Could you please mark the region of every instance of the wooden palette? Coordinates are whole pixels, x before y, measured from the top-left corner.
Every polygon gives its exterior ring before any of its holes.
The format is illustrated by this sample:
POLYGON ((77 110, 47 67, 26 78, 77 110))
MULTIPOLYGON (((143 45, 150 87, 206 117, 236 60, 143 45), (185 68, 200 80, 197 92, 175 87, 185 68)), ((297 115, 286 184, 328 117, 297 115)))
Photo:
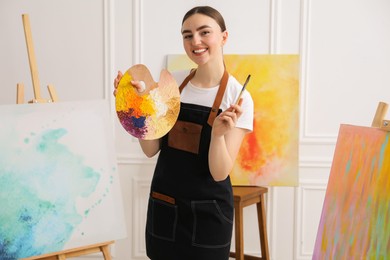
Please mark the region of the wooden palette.
POLYGON ((128 69, 120 80, 117 90, 116 99, 116 109, 117 115, 124 129, 133 136, 140 139, 149 140, 157 139, 165 135, 174 125, 178 117, 180 109, 180 94, 177 83, 171 74, 166 70, 161 70, 160 78, 158 84, 154 81, 147 67, 141 64, 137 64, 128 69), (131 83, 132 80, 143 81, 146 87, 144 91, 140 93, 131 83))

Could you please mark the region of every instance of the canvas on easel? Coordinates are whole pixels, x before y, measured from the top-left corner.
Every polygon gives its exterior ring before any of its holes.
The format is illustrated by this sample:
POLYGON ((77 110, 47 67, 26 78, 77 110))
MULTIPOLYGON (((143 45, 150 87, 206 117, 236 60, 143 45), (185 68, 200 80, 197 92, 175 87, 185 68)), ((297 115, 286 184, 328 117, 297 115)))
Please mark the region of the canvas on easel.
POLYGON ((0 187, 0 259, 19 259, 88 246, 94 248, 95 244, 126 238, 126 229, 121 192, 115 156, 114 144, 108 103, 103 100, 95 101, 59 102, 38 104, 0 105, 0 187))
POLYGON ((110 247, 117 239, 125 238, 126 232, 121 194, 113 144, 113 133, 110 125, 108 104, 105 100, 93 101, 53 103, 58 101, 57 95, 52 85, 47 86, 52 99, 43 99, 40 94, 39 80, 28 15, 22 15, 35 98, 29 102, 35 105, 24 105, 24 84, 17 83, 17 105, 1 106, 0 113, 2 120, 0 124, 0 181, 0 258, 9 260, 18 259, 63 260, 67 258, 101 252, 105 260, 111 260, 110 247))
MULTIPOLYGON (((251 79, 246 88, 252 96, 254 103, 254 120, 253 131, 245 136, 230 176, 233 185, 280 186, 298 186, 299 109, 299 55, 240 55, 224 54, 224 61, 228 72, 243 84, 248 74, 251 74, 251 79)), ((168 55, 167 68, 171 71, 195 68, 197 66, 185 55, 168 55)))
POLYGON ((390 259, 390 253, 390 200, 390 133, 383 125, 383 111, 378 113, 383 106, 379 105, 372 127, 357 126, 342 124, 340 128, 335 150, 333 161, 321 216, 314 250, 313 259, 390 259))

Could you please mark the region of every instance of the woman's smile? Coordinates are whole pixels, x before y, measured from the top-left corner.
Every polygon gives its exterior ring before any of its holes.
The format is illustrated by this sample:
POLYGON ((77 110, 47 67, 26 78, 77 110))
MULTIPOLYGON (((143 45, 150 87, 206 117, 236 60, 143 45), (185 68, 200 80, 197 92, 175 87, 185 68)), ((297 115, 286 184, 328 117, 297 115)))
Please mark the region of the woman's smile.
POLYGON ((200 49, 196 49, 192 51, 194 54, 200 55, 204 53, 209 49, 207 48, 204 48, 200 49))

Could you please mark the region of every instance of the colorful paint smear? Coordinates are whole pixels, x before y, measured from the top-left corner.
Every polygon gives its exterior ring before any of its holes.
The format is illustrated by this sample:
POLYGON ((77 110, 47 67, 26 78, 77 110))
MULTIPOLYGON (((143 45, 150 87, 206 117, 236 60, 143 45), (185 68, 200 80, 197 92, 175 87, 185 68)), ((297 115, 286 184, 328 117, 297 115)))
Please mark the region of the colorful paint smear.
POLYGON ((390 147, 390 133, 376 128, 354 126, 350 125, 341 125, 335 151, 317 236, 314 250, 313 259, 390 259, 390 147))
POLYGON ((156 87, 152 89, 147 93, 143 94, 138 93, 136 89, 131 84, 132 77, 127 70, 123 76, 118 86, 118 89, 116 97, 116 111, 121 124, 127 132, 137 138, 148 140, 157 139, 163 136, 172 128, 176 121, 180 110, 180 95, 177 84, 172 76, 166 80, 161 79, 160 84, 156 87))
MULTIPOLYGON (((225 62, 228 72, 243 84, 248 74, 251 74, 251 79, 247 87, 254 101, 254 131, 246 135, 231 174, 232 184, 237 185, 280 186, 298 186, 299 109, 299 55, 225 55, 225 62)), ((168 59, 168 68, 172 71, 176 70, 197 67, 184 55, 171 55, 168 59)))
POLYGON ((123 226, 124 224, 118 178, 116 171, 116 166, 111 146, 112 136, 105 125, 109 125, 108 116, 108 107, 101 102, 89 102, 1 106, 0 111, 0 182, 0 259, 12 260, 56 252, 124 237, 123 226), (117 220, 119 224, 114 224, 117 220))

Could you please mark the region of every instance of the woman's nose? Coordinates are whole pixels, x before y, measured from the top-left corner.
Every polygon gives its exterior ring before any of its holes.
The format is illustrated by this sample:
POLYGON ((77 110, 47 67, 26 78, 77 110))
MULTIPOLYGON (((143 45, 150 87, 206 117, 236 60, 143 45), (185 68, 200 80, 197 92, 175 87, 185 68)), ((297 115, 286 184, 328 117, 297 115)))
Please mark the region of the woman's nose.
POLYGON ((201 39, 198 35, 194 35, 192 39, 192 43, 193 45, 197 45, 201 43, 201 39))

